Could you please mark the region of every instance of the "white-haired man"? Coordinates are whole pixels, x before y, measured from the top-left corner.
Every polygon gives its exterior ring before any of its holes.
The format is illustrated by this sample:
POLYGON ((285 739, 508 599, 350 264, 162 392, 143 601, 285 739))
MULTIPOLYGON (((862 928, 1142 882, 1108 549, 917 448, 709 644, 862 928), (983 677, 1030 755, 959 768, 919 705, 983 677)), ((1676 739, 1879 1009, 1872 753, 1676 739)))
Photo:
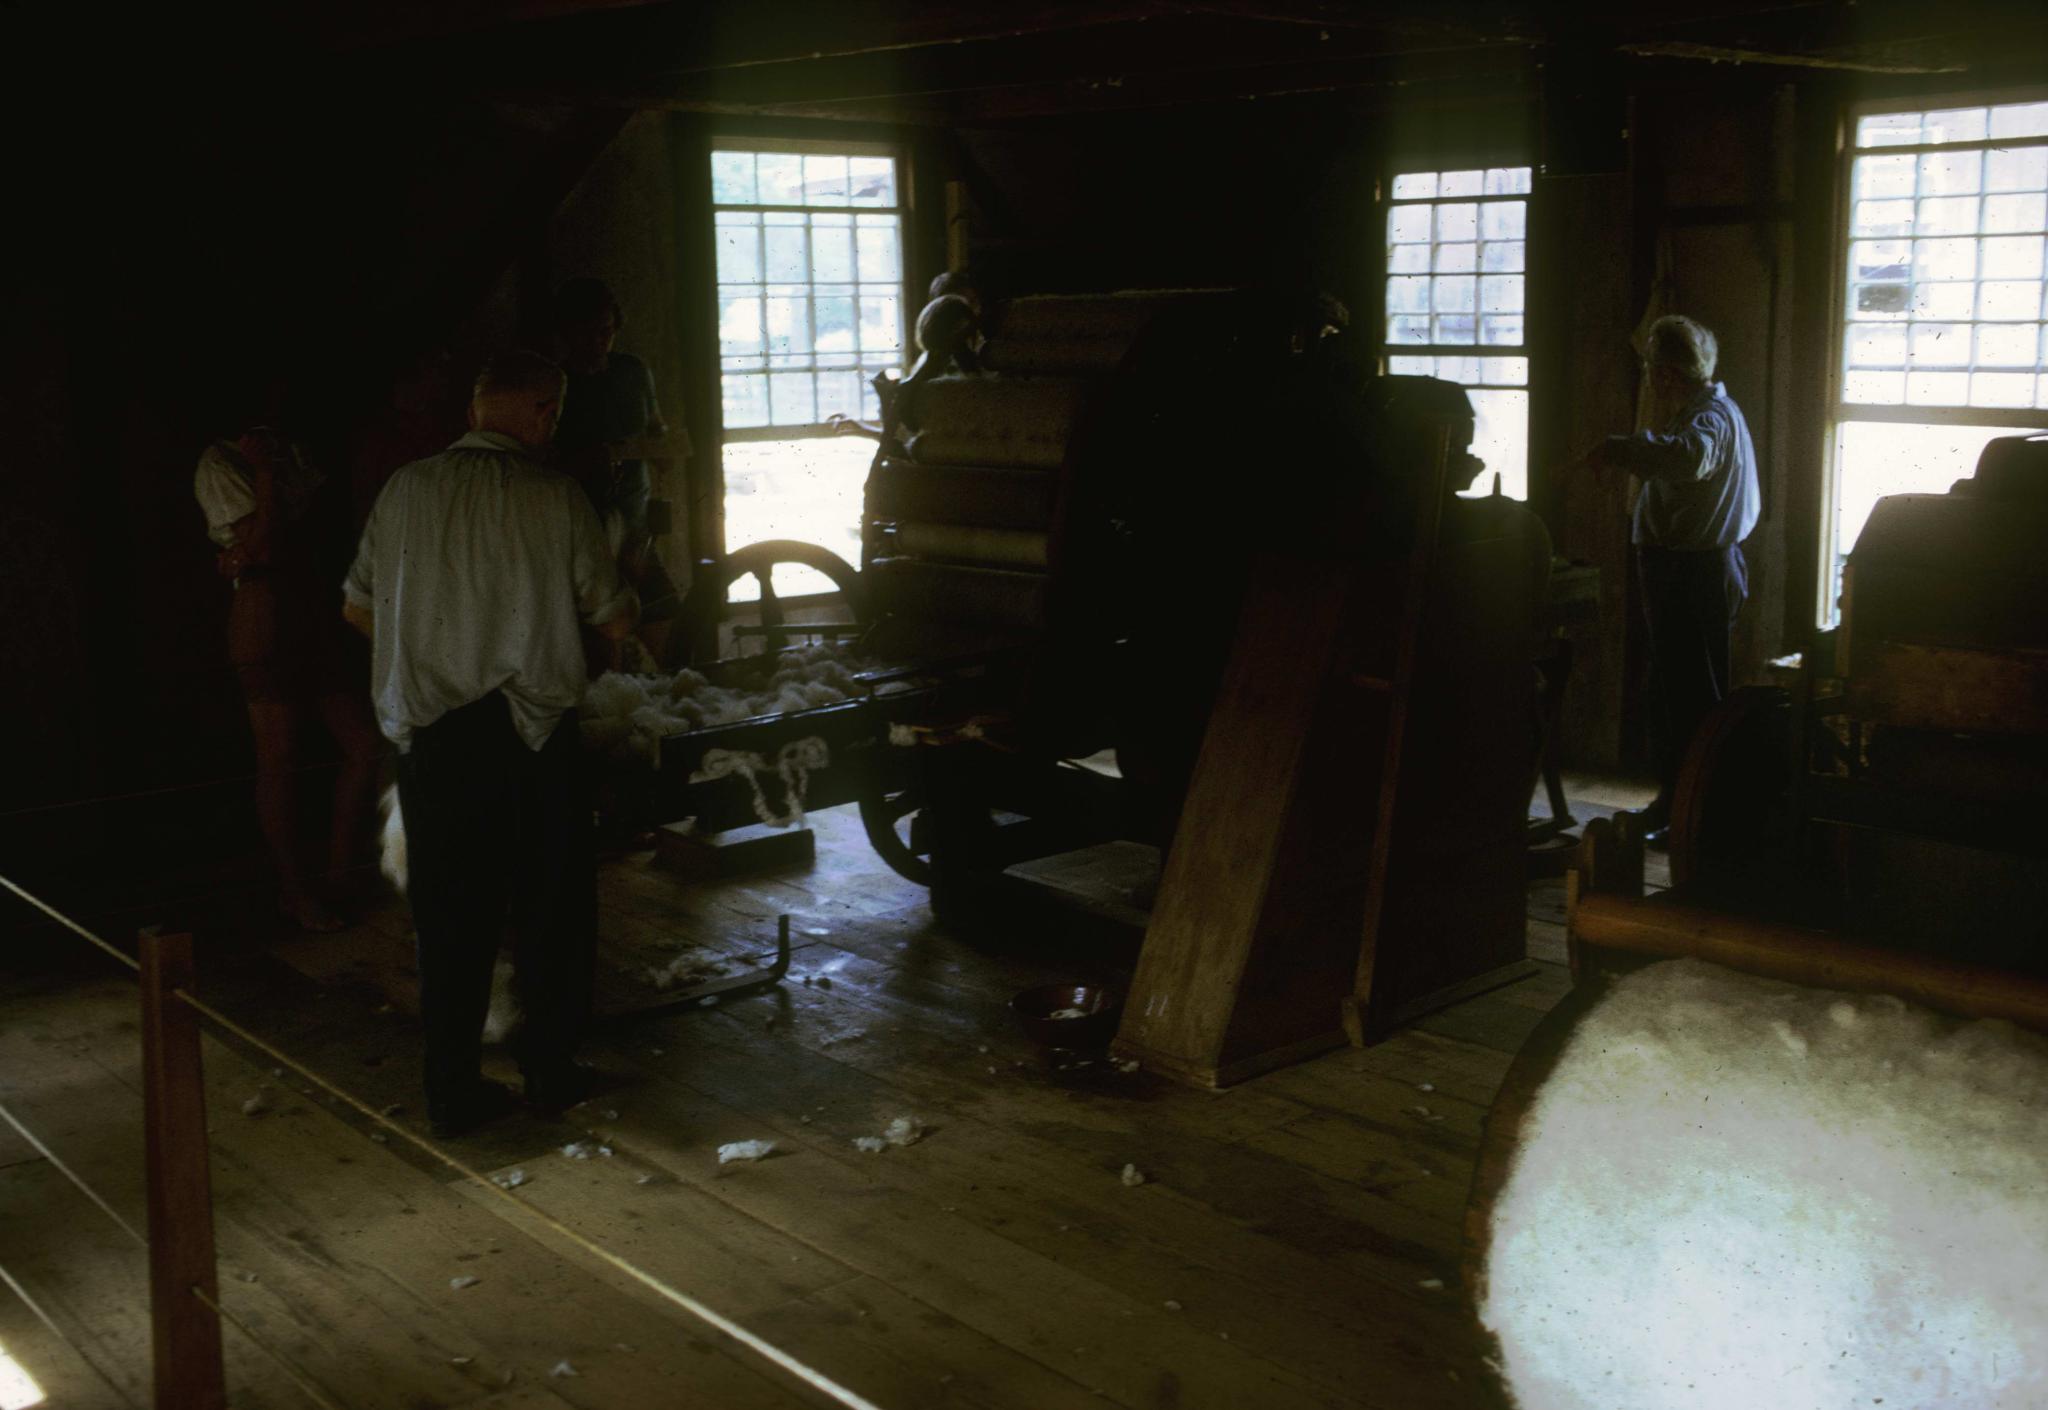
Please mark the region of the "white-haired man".
POLYGON ((1623 469, 1642 481, 1632 520, 1650 643, 1651 722, 1660 791, 1644 817, 1654 841, 1667 825, 1679 767, 1692 733, 1730 688, 1730 636, 1749 585, 1742 545, 1760 515, 1760 487, 1753 443, 1742 412, 1715 376, 1719 352, 1713 333, 1690 318, 1674 315, 1653 322, 1642 350, 1648 378, 1652 429, 1609 438, 1586 458, 1595 469, 1623 469))
POLYGON ((575 708, 585 688, 584 624, 615 640, 633 632, 638 602, 619 577, 595 511, 576 482, 538 463, 559 418, 566 384, 558 366, 534 353, 512 353, 494 359, 474 384, 469 433, 440 454, 399 469, 379 494, 345 585, 344 615, 373 641, 372 700, 381 730, 399 747, 399 792, 408 849, 408 889, 417 932, 428 1118, 438 1134, 456 1134, 510 1108, 510 1093, 480 1077, 481 1038, 499 938, 509 923, 524 1024, 518 1055, 529 1103, 552 1110, 582 1098, 584 1073, 573 1061, 590 1002, 596 914, 590 802, 575 708))

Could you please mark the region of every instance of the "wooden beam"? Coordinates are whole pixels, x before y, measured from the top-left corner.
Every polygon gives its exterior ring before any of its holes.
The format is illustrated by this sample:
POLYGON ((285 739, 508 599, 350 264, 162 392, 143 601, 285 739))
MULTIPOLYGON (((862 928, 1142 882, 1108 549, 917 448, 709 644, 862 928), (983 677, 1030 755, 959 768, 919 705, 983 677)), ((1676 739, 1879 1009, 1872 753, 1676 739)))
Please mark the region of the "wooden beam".
POLYGON ((1640 57, 1673 58, 1714 63, 1769 65, 1875 74, 1920 75, 1966 72, 1968 65, 1957 62, 1931 64, 1837 57, 1821 54, 1779 53, 1746 48, 1680 41, 1648 41, 1621 44, 1620 52, 1640 57))
POLYGON ((219 1410, 226 1405, 220 1323, 209 1302, 217 1303, 218 1290, 198 1017, 172 992, 192 984, 191 936, 144 933, 139 937, 150 1291, 155 1405, 183 1410, 219 1410))

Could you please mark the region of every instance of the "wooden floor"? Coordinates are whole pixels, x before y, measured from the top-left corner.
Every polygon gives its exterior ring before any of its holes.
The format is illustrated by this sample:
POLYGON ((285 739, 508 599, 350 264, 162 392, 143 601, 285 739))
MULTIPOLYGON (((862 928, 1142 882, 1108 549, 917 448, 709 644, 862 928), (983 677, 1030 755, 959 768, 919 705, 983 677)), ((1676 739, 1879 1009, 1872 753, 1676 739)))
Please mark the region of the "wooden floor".
MULTIPOLYGON (((599 1036, 589 1054, 613 1085, 562 1121, 515 1116, 449 1147, 488 1173, 524 1172, 521 1197, 883 1407, 1445 1407, 1472 1404, 1480 1365, 1459 1303, 1459 1224, 1481 1119, 1513 1052, 1566 987, 1561 969, 1465 1002, 1368 1051, 1343 1050, 1217 1094, 1106 1066, 1054 1072, 1019 1035, 1002 1004, 1027 983, 1120 974, 1132 958, 1097 928, 1015 917, 1007 941, 967 944, 931 923, 920 892, 876 863, 850 816, 818 814, 819 862, 809 871, 713 886, 685 886, 641 854, 605 866, 599 1036), (630 1016, 661 997, 645 973, 681 955, 694 971, 736 970, 759 958, 786 912, 800 948, 777 993, 679 1013, 630 1016), (867 1155, 851 1143, 908 1114, 928 1129, 920 1143, 867 1155), (753 1138, 777 1143, 760 1164, 717 1165, 718 1145, 753 1138), (561 1148, 584 1139, 612 1152, 573 1160, 561 1148)), ((356 1407, 758 1407, 832 1403, 471 1183, 313 1097, 259 1056, 208 1041, 209 1104, 223 1296, 228 1309, 334 1404, 356 1407)), ((52 1407, 147 1404, 148 1328, 140 1248, 48 1158, 60 1159, 137 1229, 143 1224, 134 988, 123 975, 8 980, 0 999, 0 1102, 49 1148, 45 1155, 0 1122, 0 1267, 56 1327, 0 1288, 0 1350, 40 1383, 52 1407)), ((201 972, 204 995, 345 1089, 420 1129, 406 914, 394 901, 353 931, 212 956, 201 972)), ((315 1405, 250 1337, 227 1330, 233 1405, 315 1405)), ((1532 887, 1532 954, 1556 955, 1561 934, 1549 890, 1532 887)))

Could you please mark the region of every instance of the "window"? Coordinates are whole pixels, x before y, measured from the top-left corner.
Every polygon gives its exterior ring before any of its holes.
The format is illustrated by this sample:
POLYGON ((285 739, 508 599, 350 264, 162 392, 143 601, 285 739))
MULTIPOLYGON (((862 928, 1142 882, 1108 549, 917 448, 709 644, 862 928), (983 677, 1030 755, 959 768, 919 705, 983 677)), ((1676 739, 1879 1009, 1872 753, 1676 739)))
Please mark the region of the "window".
MULTIPOLYGON (((875 444, 869 439, 834 434, 828 419, 836 415, 872 420, 880 413, 871 377, 904 364, 903 211, 898 160, 887 147, 766 141, 719 143, 709 156, 716 260, 727 550, 774 538, 820 543, 857 564, 863 483, 875 444)), ((778 596, 827 591, 831 584, 810 570, 790 566, 775 573, 778 596)), ((754 596, 752 578, 734 584, 733 601, 754 596)))
POLYGON ((1396 174, 1388 208, 1384 343, 1388 373, 1438 376, 1467 387, 1476 416, 1473 452, 1485 461, 1488 471, 1467 494, 1489 494, 1497 472, 1504 495, 1527 498, 1528 374, 1524 327, 1527 209, 1532 169, 1519 167, 1396 174))
POLYGON ((1827 510, 1823 517, 1820 621, 1826 626, 1836 614, 1842 566, 1877 498, 1903 492, 1939 492, 1970 474, 1987 440, 2048 426, 2048 362, 2044 360, 2044 232, 2048 232, 2048 101, 1897 111, 1865 109, 1857 118, 1849 161, 1843 310, 1827 510))

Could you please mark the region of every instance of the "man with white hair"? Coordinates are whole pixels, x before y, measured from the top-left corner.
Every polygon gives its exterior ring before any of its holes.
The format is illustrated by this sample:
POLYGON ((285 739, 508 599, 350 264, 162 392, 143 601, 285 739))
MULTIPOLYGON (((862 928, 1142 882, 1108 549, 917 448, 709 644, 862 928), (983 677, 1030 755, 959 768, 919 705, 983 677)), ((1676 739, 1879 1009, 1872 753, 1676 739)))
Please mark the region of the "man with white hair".
POLYGON ((1748 590, 1746 562, 1740 546, 1759 520, 1760 492, 1754 447, 1743 414, 1716 377, 1718 350, 1713 333, 1690 318, 1672 314, 1651 324, 1642 351, 1648 386, 1651 430, 1609 438, 1586 458, 1595 470, 1625 470, 1642 482, 1633 517, 1632 539, 1637 551, 1649 637, 1652 735, 1660 788, 1644 819, 1653 841, 1659 841, 1668 824, 1678 770, 1688 742, 1704 718, 1730 689, 1730 632, 1748 590))
POLYGON ((437 1135, 457 1134, 509 1109, 512 1095, 480 1075, 481 1040, 500 935, 511 925, 519 996, 526 1018, 518 1052, 528 1103, 555 1110, 584 1096, 585 1073, 573 1060, 590 1001, 596 922, 591 806, 575 707, 585 689, 584 624, 617 641, 633 632, 638 601, 621 582, 595 511, 577 482, 539 463, 560 416, 566 381, 558 366, 534 353, 511 353, 493 360, 475 383, 468 433, 442 453, 399 469, 379 494, 344 586, 344 616, 373 641, 372 700, 380 728, 399 748, 398 781, 408 857, 408 890, 417 932, 428 1117, 437 1135))

